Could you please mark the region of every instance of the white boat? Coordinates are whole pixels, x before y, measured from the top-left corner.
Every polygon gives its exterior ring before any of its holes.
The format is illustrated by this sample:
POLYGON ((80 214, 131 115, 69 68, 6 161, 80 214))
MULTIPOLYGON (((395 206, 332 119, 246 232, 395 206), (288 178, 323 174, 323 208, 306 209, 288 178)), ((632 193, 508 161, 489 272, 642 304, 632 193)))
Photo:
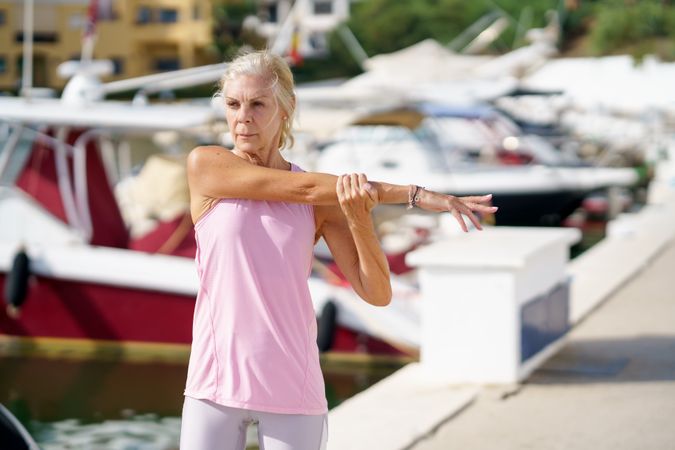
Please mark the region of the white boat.
POLYGON ((467 163, 442 146, 437 125, 416 106, 380 111, 363 116, 337 134, 334 140, 323 148, 317 160, 316 170, 329 173, 361 172, 376 180, 400 184, 418 184, 433 190, 459 196, 493 193, 493 203, 501 208, 496 217, 497 224, 520 225, 551 225, 559 223, 580 205, 584 197, 593 192, 616 186, 633 186, 638 180, 638 172, 629 168, 614 168, 533 164, 521 165, 495 165, 467 163))
MULTIPOLYGON (((102 84, 97 78, 110 68, 110 63, 92 61, 93 34, 86 34, 82 62, 66 62, 61 68, 71 76, 61 99, 38 98, 25 77, 22 98, 0 97, 0 242, 0 282, 8 308, 0 310, 0 338, 30 343, 40 339, 49 342, 89 340, 172 350, 177 345, 190 345, 194 302, 199 284, 194 266, 194 234, 188 210, 179 188, 170 209, 176 213, 172 217, 150 208, 132 208, 132 212, 121 210, 120 192, 130 194, 129 183, 135 161, 143 159, 137 146, 138 140, 159 142, 166 153, 177 155, 203 143, 222 143, 225 127, 222 103, 150 105, 143 93, 218 80, 225 68, 223 64, 164 73, 102 84), (131 102, 105 101, 106 94, 137 89, 140 94, 131 102), (141 226, 132 226, 128 219, 141 215, 141 226)), ((372 318, 364 319, 358 312, 363 306, 351 288, 314 276, 309 281, 317 315, 332 328, 322 333, 321 349, 398 354, 411 348, 409 340, 392 328, 382 325, 374 328, 372 318)), ((145 177, 146 186, 135 190, 151 195, 171 191, 186 179, 177 168, 155 163, 161 175, 145 177), (166 181, 170 172, 172 177, 167 189, 157 184, 166 181)), ((378 316, 397 315, 397 308, 385 308, 378 316)), ((23 42, 32 41, 28 32, 23 42)))

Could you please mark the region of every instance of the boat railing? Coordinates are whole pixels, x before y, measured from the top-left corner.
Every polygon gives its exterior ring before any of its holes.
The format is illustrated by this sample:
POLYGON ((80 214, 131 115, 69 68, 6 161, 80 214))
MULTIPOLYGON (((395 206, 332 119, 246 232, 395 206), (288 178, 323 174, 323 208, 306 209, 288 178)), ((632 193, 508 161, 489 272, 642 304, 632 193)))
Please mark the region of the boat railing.
POLYGON ((71 130, 69 127, 60 127, 55 132, 55 136, 51 136, 47 132, 35 129, 24 124, 6 122, 2 125, 8 126, 7 137, 0 159, 0 179, 2 179, 8 170, 11 161, 22 137, 28 136, 32 143, 41 142, 54 151, 56 175, 59 192, 63 205, 67 223, 76 230, 86 241, 90 241, 93 234, 92 220, 89 208, 88 196, 86 150, 87 145, 94 137, 111 134, 108 130, 100 129, 90 129, 81 134, 72 145, 66 142, 68 135, 71 130), (68 156, 72 157, 72 184, 71 181, 71 173, 68 161, 68 156))

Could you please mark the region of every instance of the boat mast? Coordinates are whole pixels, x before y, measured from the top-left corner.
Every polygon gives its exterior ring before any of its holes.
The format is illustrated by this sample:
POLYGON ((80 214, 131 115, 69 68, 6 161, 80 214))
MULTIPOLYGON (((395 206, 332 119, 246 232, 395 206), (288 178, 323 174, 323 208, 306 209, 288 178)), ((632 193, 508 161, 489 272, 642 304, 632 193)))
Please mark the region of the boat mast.
POLYGON ((33 81, 32 79, 33 65, 33 26, 34 4, 34 0, 24 0, 24 15, 23 38, 23 53, 22 76, 22 85, 20 94, 28 98, 30 97, 30 93, 33 81))
POLYGON ((85 28, 83 35, 82 43, 81 64, 87 66, 93 61, 93 53, 96 36, 96 28, 98 16, 98 0, 90 0, 85 28))

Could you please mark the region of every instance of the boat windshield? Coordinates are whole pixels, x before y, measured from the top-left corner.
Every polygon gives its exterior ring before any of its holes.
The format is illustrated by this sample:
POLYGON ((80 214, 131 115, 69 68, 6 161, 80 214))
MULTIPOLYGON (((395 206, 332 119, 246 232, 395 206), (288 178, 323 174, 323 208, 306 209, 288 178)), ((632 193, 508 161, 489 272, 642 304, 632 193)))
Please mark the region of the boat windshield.
POLYGON ((410 140, 417 140, 416 135, 407 128, 401 126, 383 125, 360 125, 356 126, 349 126, 339 132, 337 136, 337 140, 358 143, 375 143, 398 142, 410 140))

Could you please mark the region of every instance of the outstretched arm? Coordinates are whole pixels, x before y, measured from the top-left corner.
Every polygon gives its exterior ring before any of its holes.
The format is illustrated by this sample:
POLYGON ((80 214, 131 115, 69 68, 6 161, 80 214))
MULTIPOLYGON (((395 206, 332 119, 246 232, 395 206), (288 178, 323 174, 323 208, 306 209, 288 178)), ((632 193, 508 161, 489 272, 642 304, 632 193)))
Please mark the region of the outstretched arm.
MULTIPOLYGON (((255 200, 281 201, 319 205, 339 205, 339 199, 335 188, 338 177, 329 174, 305 172, 301 173, 272 169, 251 164, 222 147, 212 146, 196 147, 188 156, 187 169, 188 179, 192 200, 196 205, 193 212, 195 221, 201 214, 195 211, 205 211, 210 200, 222 198, 243 198, 255 200)), ((417 204, 420 208, 432 211, 449 211, 456 217, 466 232, 466 226, 460 214, 466 214, 480 230, 480 224, 471 211, 493 212, 497 209, 489 207, 489 196, 460 198, 430 191, 422 190, 417 204)), ((391 184, 380 182, 369 182, 377 192, 379 203, 404 204, 408 202, 409 186, 391 184)))
MULTIPOLYGON (((330 174, 306 172, 296 173, 254 165, 235 155, 226 148, 214 146, 196 147, 189 155, 187 163, 188 178, 191 192, 205 197, 216 198, 243 198, 255 200, 283 201, 319 205, 338 205, 338 197, 335 189, 337 177, 330 174)), ((379 203, 406 203, 408 199, 408 186, 403 186, 384 183, 371 183, 378 191, 379 203)))

